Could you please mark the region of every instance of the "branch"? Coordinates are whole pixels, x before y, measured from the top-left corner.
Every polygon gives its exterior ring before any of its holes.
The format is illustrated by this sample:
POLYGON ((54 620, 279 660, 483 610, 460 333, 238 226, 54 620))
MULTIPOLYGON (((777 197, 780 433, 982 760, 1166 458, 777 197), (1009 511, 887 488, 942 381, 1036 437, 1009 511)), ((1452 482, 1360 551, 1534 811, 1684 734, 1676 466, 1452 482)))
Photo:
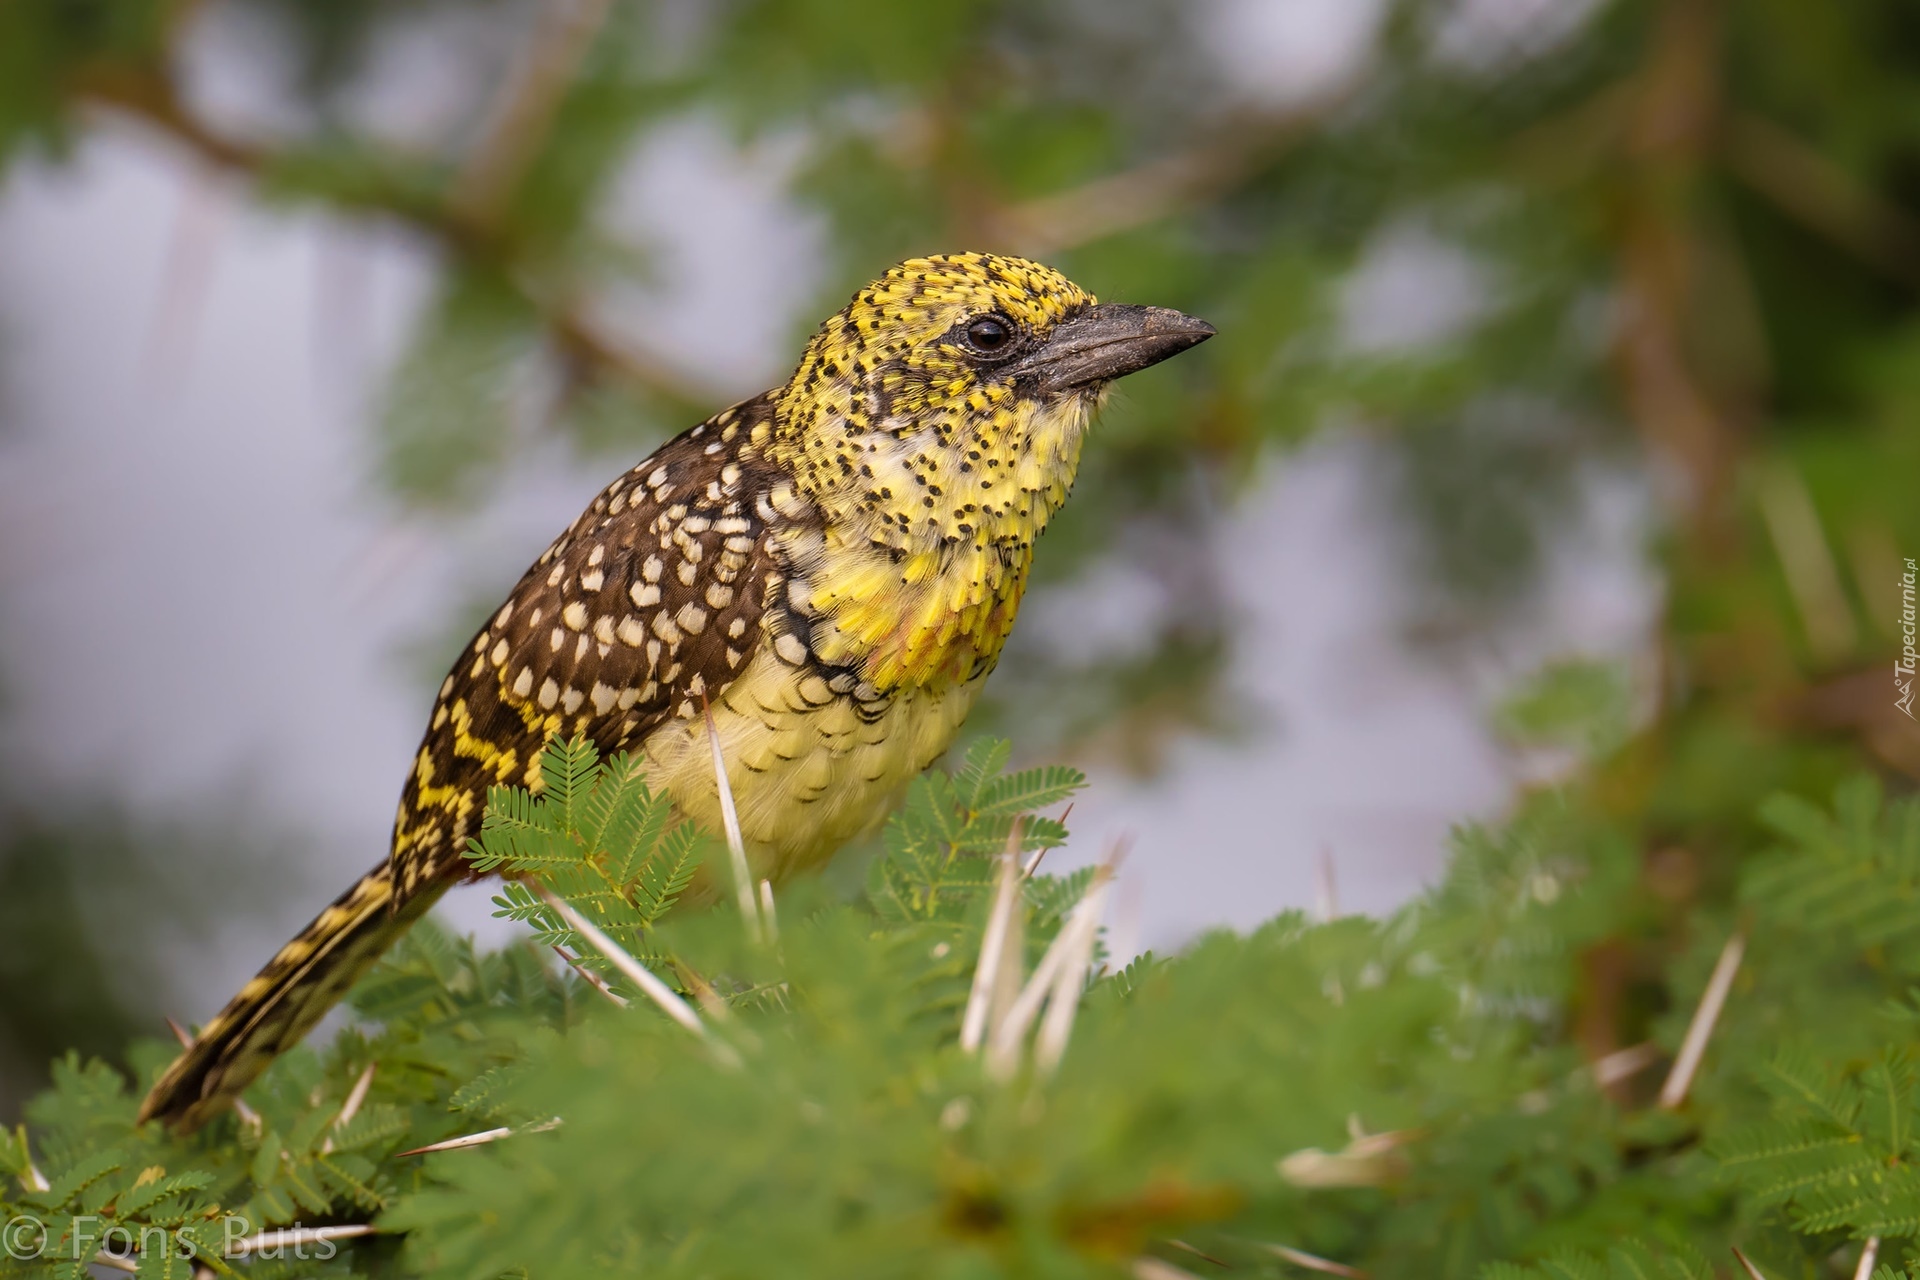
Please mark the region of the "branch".
POLYGON ((612 0, 549 0, 542 13, 529 57, 506 97, 495 111, 491 127, 469 153, 468 162, 455 184, 450 203, 478 225, 493 225, 547 138, 554 118, 610 8, 612 0))
MULTIPOLYGON (((725 396, 680 374, 666 362, 606 333, 579 299, 544 285, 524 263, 513 240, 455 199, 437 205, 374 194, 358 203, 359 210, 396 219, 436 240, 455 257, 496 269, 532 308, 568 363, 589 379, 622 383, 683 405, 703 405, 725 396)), ((173 81, 161 73, 102 63, 86 70, 72 81, 72 96, 83 105, 133 120, 159 132, 205 162, 254 180, 262 177, 276 157, 269 150, 229 139, 200 122, 183 102, 173 81)))
POLYGON ((1145 225, 1214 202, 1249 181, 1300 140, 1347 93, 1343 91, 1324 98, 1309 109, 1278 116, 1236 117, 1226 122, 1214 137, 1196 146, 1062 192, 1005 209, 992 218, 994 234, 1023 254, 1042 257, 1145 225))
POLYGON ((1909 286, 1920 287, 1920 219, 1859 182, 1818 151, 1764 118, 1745 113, 1732 116, 1725 127, 1724 156, 1731 173, 1791 218, 1873 268, 1909 286))

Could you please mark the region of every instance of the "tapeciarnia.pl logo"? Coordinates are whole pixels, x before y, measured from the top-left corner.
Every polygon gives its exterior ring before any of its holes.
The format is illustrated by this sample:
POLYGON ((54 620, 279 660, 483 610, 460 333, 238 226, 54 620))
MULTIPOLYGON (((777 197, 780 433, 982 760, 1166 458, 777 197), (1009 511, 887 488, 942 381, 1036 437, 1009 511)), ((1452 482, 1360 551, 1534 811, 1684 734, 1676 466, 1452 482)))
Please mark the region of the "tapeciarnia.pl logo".
POLYGON ((1901 579, 1901 598, 1898 620, 1903 649, 1895 664, 1896 707, 1911 719, 1920 719, 1915 713, 1915 668, 1920 665, 1920 655, 1916 649, 1916 559, 1907 557, 1904 561, 1905 570, 1901 579))

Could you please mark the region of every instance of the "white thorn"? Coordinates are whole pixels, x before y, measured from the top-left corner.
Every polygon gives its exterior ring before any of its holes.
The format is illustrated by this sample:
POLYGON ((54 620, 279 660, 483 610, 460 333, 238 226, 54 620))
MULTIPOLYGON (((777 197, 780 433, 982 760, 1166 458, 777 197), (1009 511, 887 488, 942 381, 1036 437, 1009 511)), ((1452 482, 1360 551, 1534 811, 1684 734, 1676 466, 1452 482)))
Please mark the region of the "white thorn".
POLYGON ((457 1137, 397 1153, 396 1158, 405 1157, 466 1148, 488 1144, 512 1135, 515 1131, 511 1126, 497 1128, 457 1137))
POLYGON ((1148 1257, 1135 1258, 1132 1268, 1133 1280, 1197 1280, 1193 1273, 1156 1258, 1148 1257))
POLYGON ((369 1093, 378 1063, 370 1061, 356 1081, 347 1098, 335 1123, 336 1128, 346 1125, 354 1119, 369 1093))
POLYGON ((1673 1111, 1683 1105, 1741 963, 1746 943, 1744 933, 1737 929, 1724 946, 1684 1037, 1679 1053, 1661 1090, 1658 1101, 1660 1107, 1673 1111))
POLYGON ((1854 1280, 1870 1280, 1876 1267, 1880 1240, 1879 1236, 1872 1236, 1865 1241, 1854 1273, 1854 1280))
POLYGON ((566 924, 598 950, 630 981, 672 1019, 704 1039, 707 1035, 707 1029, 699 1014, 665 983, 566 902, 542 884, 536 887, 543 900, 558 913, 566 924))
POLYGON ((244 1256, 260 1250, 302 1246, 324 1241, 360 1237, 374 1234, 376 1229, 369 1224, 350 1224, 312 1228, 294 1228, 260 1233, 237 1242, 226 1253, 226 1257, 244 1256))
POLYGON ((778 938, 778 930, 773 888, 769 879, 762 879, 759 883, 759 900, 762 922, 768 943, 776 942, 778 938))
POLYGON ((1078 922, 1071 947, 1057 973, 1044 1018, 1037 1034, 1034 1053, 1036 1067, 1042 1074, 1051 1074, 1063 1058, 1085 988, 1099 929, 1113 881, 1110 877, 1098 877, 1089 888, 1085 924, 1078 922))
POLYGON ((1019 851, 1024 823, 1024 815, 1014 818, 1006 847, 999 861, 996 892, 982 938, 981 949, 962 1023, 960 1042, 964 1053, 976 1053, 984 1041, 993 994, 999 984, 1000 970, 1007 957, 1005 943, 1020 888, 1019 851))
POLYGON ((1266 1246, 1275 1256, 1300 1268, 1355 1280, 1367 1280, 1368 1273, 1356 1268, 1283 1245, 1270 1244, 1266 1246))
POLYGON ((1099 925, 1093 911, 1103 904, 1104 894, 1097 892, 1113 874, 1113 855, 1096 870, 1093 882, 1070 914, 1019 995, 1001 1015, 989 1038, 987 1060, 989 1073, 1000 1079, 1010 1078, 1018 1068, 1021 1043, 1078 944, 1076 936, 1082 929, 1092 931, 1099 925))
POLYGON ((1606 1054, 1591 1065, 1590 1072, 1594 1084, 1603 1089, 1633 1076, 1659 1059, 1660 1051, 1658 1045, 1651 1042, 1645 1042, 1606 1054))
POLYGON ((27 1190, 37 1192, 45 1192, 51 1189, 50 1184, 31 1157, 23 1131, 22 1138, 22 1153, 26 1160, 26 1169, 20 1181, 27 1190))
POLYGON ((1317 863, 1316 918, 1323 923, 1332 922, 1340 917, 1334 859, 1330 849, 1324 846, 1320 850, 1317 863))
POLYGON ((1350 1143, 1341 1151, 1329 1153, 1318 1148, 1308 1148, 1293 1152, 1275 1163, 1280 1175, 1292 1185, 1307 1188, 1366 1187, 1384 1185, 1405 1175, 1408 1161, 1398 1150, 1422 1136, 1418 1130, 1398 1130, 1375 1134, 1366 1134, 1354 1116, 1349 1119, 1350 1143))
POLYGON ((417 1148, 397 1153, 395 1158, 414 1156, 486 1145, 523 1132, 534 1133, 550 1131, 560 1126, 562 1120, 558 1117, 521 1129, 502 1127, 460 1136, 417 1148))
POLYGON ((1767 1280, 1767 1278, 1747 1256, 1736 1246, 1732 1246, 1732 1252, 1751 1280, 1767 1280))
MULTIPOLYGON (((331 1127, 337 1132, 349 1123, 357 1114, 369 1092, 377 1064, 370 1061, 355 1083, 331 1127)), ((333 1140, 330 1135, 322 1144, 321 1155, 330 1154, 333 1150, 333 1140)))
POLYGON ((751 941, 759 942, 762 930, 754 894, 753 884, 734 798, 727 774, 717 728, 710 707, 705 711, 705 721, 725 834, 730 853, 740 911, 751 941))

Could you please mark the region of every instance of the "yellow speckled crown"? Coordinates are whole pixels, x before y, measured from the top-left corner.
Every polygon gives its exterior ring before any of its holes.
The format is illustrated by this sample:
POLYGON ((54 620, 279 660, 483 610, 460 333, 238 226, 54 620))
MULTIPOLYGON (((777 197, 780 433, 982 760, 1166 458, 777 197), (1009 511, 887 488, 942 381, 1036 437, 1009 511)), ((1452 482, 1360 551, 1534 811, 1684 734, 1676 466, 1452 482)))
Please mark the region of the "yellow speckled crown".
POLYGON ((1050 267, 1021 259, 973 253, 908 260, 859 293, 818 331, 781 396, 768 452, 791 467, 800 490, 821 508, 832 537, 796 530, 788 549, 825 625, 816 628, 815 649, 829 663, 859 663, 876 686, 966 679, 992 666, 1010 629, 1030 564, 1032 544, 1070 489, 1096 394, 1036 397, 971 361, 955 333, 972 318, 1003 316, 1033 345, 1097 300, 1050 267))

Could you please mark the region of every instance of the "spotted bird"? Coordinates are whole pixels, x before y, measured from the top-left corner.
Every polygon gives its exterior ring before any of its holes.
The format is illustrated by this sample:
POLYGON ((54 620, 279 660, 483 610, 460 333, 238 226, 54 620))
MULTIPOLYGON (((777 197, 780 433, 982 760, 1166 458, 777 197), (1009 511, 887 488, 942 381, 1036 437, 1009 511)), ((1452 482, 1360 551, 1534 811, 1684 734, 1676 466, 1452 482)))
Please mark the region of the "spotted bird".
POLYGON ((217 1014, 147 1095, 140 1116, 192 1130, 232 1101, 280 1051, 297 1041, 402 932, 468 871, 462 856, 493 784, 540 788, 539 751, 552 736, 584 734, 604 752, 630 751, 680 815, 717 829, 720 808, 702 711, 710 704, 755 875, 776 878, 813 865, 881 820, 909 782, 947 748, 1000 655, 1022 596, 1036 540, 1070 492, 1091 416, 1109 383, 1206 340, 1214 328, 1168 308, 1103 304, 1050 268, 1014 257, 962 254, 910 260, 885 273, 816 331, 790 381, 695 426, 613 481, 531 567, 445 677, 399 804, 389 857, 328 906, 217 1014))

